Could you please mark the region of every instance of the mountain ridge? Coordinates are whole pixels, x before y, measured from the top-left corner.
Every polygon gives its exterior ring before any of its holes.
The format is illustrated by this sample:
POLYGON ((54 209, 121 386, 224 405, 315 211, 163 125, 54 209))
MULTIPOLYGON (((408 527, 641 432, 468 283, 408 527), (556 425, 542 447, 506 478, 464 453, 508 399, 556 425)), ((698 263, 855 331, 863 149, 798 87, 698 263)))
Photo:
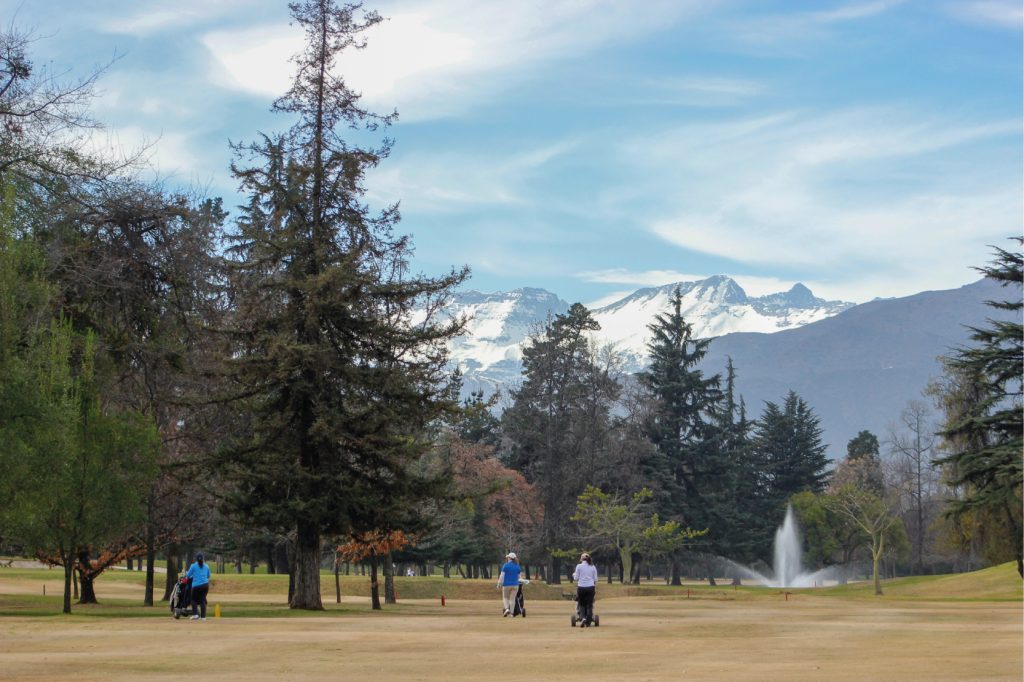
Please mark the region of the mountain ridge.
MULTIPOLYGON (((737 372, 737 392, 744 397, 752 419, 758 417, 765 401, 780 402, 789 390, 796 390, 819 415, 831 457, 842 457, 846 442, 864 428, 872 431, 883 440, 909 400, 919 399, 929 380, 942 374, 937 357, 969 341, 968 326, 983 326, 988 317, 999 317, 984 301, 1012 297, 996 283, 985 279, 954 289, 922 292, 908 297, 880 298, 858 305, 820 300, 801 284, 785 292, 750 298, 732 279, 721 276, 686 284, 684 316, 693 323, 695 336, 714 339, 700 368, 708 374, 724 373, 727 358, 732 358, 737 372), (752 299, 777 308, 777 315, 766 317, 753 308, 752 299)), ((540 330, 548 316, 566 312, 570 304, 544 289, 526 288, 492 294, 469 292, 455 310, 481 314, 470 323, 475 334, 452 341, 452 361, 463 369, 464 391, 481 390, 488 394, 515 386, 521 379, 521 347, 531 334, 540 330)), ((667 301, 676 284, 640 289, 614 303, 595 309, 594 316, 604 328, 594 340, 615 343, 626 357, 625 370, 632 374, 644 366, 642 334, 656 314, 668 311, 667 301)))

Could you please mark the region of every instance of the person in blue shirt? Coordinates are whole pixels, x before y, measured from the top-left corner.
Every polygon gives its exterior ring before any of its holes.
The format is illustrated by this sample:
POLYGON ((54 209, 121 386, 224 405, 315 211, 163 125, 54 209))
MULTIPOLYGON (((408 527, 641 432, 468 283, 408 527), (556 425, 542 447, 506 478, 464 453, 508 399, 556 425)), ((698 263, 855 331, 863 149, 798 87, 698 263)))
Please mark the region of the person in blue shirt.
POLYGON ((186 577, 191 580, 191 592, 192 614, 190 620, 206 621, 207 601, 207 596, 209 588, 210 574, 210 567, 204 563, 204 554, 200 552, 196 554, 196 561, 191 565, 186 573, 186 577))
POLYGON ((506 556, 506 562, 502 567, 498 580, 497 587, 502 591, 503 607, 503 617, 506 617, 513 613, 517 591, 518 591, 521 568, 518 562, 517 555, 513 552, 509 552, 506 556))

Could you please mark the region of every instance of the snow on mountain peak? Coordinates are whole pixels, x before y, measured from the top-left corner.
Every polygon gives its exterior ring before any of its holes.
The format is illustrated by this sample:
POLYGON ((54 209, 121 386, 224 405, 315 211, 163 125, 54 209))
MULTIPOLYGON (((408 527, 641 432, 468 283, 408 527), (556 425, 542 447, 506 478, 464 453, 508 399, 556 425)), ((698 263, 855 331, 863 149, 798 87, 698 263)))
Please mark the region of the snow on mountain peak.
MULTIPOLYGON (((831 316, 853 305, 845 302, 819 300, 804 284, 796 284, 787 292, 751 297, 732 279, 724 274, 702 279, 640 289, 616 302, 591 311, 602 329, 594 335, 596 342, 613 344, 625 357, 628 371, 637 371, 646 364, 646 345, 650 336, 648 328, 658 314, 668 312, 673 294, 677 288, 682 296, 681 311, 697 338, 713 337, 739 331, 769 333, 797 327, 831 316)), ((467 391, 483 386, 492 388, 518 378, 520 370, 521 347, 530 336, 540 330, 548 317, 567 312, 570 304, 544 289, 524 287, 508 292, 484 293, 473 291, 458 294, 449 309, 454 314, 464 313, 470 317, 467 334, 454 340, 450 345, 452 359, 465 373, 467 391)))

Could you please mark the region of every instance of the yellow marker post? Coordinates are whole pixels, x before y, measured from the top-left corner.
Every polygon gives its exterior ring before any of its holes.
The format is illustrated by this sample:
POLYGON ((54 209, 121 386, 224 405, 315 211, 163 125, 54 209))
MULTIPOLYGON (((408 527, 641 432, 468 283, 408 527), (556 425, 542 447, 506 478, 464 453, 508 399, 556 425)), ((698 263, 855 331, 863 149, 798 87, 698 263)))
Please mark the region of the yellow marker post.
POLYGON ((220 618, 221 616, 221 607, 219 603, 215 604, 214 614, 216 618, 220 618))

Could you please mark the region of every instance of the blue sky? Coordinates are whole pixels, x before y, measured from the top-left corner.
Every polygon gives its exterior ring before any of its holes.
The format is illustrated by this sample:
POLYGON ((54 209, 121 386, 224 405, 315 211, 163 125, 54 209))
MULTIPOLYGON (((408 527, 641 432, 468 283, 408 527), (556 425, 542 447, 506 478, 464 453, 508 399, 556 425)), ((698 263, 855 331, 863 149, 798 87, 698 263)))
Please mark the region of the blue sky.
MULTIPOLYGON (((1020 0, 849 0, 809 2, 656 0, 637 2, 589 0, 382 0, 366 4, 390 19, 370 34, 370 46, 343 63, 342 72, 376 111, 400 110, 394 155, 368 179, 369 198, 377 206, 401 200, 403 230, 415 236, 417 270, 436 274, 465 263, 474 271, 468 287, 488 292, 537 285, 575 302, 600 303, 637 288, 722 273, 732 275, 753 295, 782 290, 801 280, 820 296, 856 301, 959 286, 979 277, 970 267, 990 260, 989 247, 1022 232, 1022 14, 1020 0)), ((36 63, 82 75, 117 55, 100 82, 94 113, 106 126, 105 143, 132 148, 151 142, 150 162, 169 186, 199 186, 235 205, 228 140, 244 141, 288 125, 268 107, 289 81, 288 57, 301 43, 281 0, 0 0, 3 16, 37 32, 36 63)))

